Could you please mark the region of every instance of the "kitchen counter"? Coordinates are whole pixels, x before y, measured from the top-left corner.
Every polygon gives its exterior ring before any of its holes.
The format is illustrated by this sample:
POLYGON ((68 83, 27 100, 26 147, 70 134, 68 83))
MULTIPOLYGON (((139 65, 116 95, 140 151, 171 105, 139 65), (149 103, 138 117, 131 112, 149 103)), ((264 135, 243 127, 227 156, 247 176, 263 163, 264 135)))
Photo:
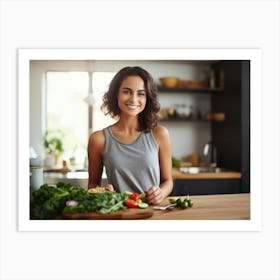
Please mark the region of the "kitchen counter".
POLYGON ((224 171, 218 172, 204 172, 192 174, 190 173, 184 173, 179 171, 179 168, 172 167, 172 176, 174 180, 177 179, 239 179, 241 178, 241 174, 240 172, 230 171, 222 172, 224 171))
MULTIPOLYGON (((175 208, 167 210, 158 210, 154 209, 153 216, 144 220, 250 220, 250 193, 241 193, 239 194, 213 195, 208 195, 192 196, 190 197, 193 202, 193 206, 191 208, 183 209, 175 207, 175 208)), ((160 204, 161 206, 169 204, 169 196, 160 204)), ((54 218, 57 219, 64 219, 60 214, 54 218)))
MULTIPOLYGON (((250 193, 241 193, 239 194, 213 195, 208 195, 192 196, 190 197, 194 203, 192 207, 183 210, 179 208, 175 208, 168 210, 154 210, 154 215, 148 219, 159 220, 250 220, 250 193)), ((160 204, 163 205, 169 204, 168 198, 160 204)))
MULTIPOLYGON (((77 172, 44 172, 44 183, 55 184, 60 181, 63 181, 67 183, 71 183, 77 186, 85 188, 87 187, 88 177, 88 171, 79 171, 77 172)), ((222 172, 204 172, 195 174, 187 173, 180 172, 178 168, 172 167, 172 174, 173 180, 180 179, 241 179, 241 173, 232 171, 222 172)), ((102 184, 107 182, 106 175, 103 171, 102 178, 102 184)))

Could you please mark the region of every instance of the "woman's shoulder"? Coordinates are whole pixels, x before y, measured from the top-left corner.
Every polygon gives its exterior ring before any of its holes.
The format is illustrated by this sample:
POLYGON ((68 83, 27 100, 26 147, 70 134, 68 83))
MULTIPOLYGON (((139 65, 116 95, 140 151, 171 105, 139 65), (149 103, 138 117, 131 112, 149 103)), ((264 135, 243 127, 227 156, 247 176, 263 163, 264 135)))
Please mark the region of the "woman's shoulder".
POLYGON ((98 130, 94 132, 90 135, 90 138, 92 138, 96 139, 97 137, 97 139, 101 137, 104 137, 104 129, 100 130, 98 130))
POLYGON ((89 140, 89 144, 100 145, 104 145, 105 141, 105 137, 104 130, 98 130, 94 132, 90 135, 89 140))
POLYGON ((169 133, 167 128, 161 125, 158 125, 152 129, 152 132, 155 139, 158 144, 162 143, 160 142, 165 142, 167 139, 169 142, 169 133))
POLYGON ((165 136, 169 136, 169 133, 167 128, 161 125, 158 125, 152 129, 152 131, 155 137, 156 136, 162 137, 165 136))

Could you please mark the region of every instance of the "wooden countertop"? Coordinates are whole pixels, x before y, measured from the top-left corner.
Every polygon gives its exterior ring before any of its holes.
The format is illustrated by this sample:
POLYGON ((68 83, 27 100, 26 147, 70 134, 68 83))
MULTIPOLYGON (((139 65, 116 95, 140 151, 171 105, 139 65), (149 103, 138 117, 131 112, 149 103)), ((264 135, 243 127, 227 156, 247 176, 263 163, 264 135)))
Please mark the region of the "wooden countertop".
MULTIPOLYGON (((243 193, 241 194, 212 195, 206 195, 192 196, 190 197, 194 203, 192 207, 183 210, 179 208, 175 208, 168 210, 154 210, 154 215, 148 219, 159 220, 250 220, 250 193, 243 193)), ((162 205, 170 204, 167 197, 161 204, 162 205)))
POLYGON ((178 168, 172 168, 172 176, 174 180, 177 179, 240 179, 241 177, 241 173, 239 172, 229 171, 231 172, 219 172, 213 173, 215 172, 209 172, 193 174, 186 173, 180 172, 178 168))
MULTIPOLYGON (((193 202, 193 206, 191 208, 183 209, 175 207, 175 208, 167 210, 158 210, 154 209, 152 216, 143 220, 212 220, 250 220, 250 193, 241 193, 239 194, 208 195, 190 196, 190 197, 193 202)), ((161 204, 162 206, 169 204, 169 196, 161 204)), ((62 215, 58 215, 53 219, 58 220, 63 219, 62 215)))

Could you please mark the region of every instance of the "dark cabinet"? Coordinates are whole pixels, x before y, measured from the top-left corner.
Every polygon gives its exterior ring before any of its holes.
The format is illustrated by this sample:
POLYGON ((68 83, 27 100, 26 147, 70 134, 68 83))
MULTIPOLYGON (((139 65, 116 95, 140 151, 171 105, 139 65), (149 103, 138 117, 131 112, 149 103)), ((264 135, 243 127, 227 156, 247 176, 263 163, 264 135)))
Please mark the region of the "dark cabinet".
POLYGON ((239 193, 240 191, 240 179, 178 179, 174 181, 174 187, 171 196, 197 195, 224 194, 239 193))
POLYGON ((224 121, 219 123, 216 122, 211 124, 212 140, 216 144, 218 153, 218 166, 222 166, 229 169, 241 172, 242 176, 240 182, 240 192, 250 192, 250 61, 244 60, 240 61, 222 61, 213 66, 218 74, 222 68, 224 72, 224 90, 222 95, 211 95, 211 105, 214 111, 224 111, 226 117, 224 121))

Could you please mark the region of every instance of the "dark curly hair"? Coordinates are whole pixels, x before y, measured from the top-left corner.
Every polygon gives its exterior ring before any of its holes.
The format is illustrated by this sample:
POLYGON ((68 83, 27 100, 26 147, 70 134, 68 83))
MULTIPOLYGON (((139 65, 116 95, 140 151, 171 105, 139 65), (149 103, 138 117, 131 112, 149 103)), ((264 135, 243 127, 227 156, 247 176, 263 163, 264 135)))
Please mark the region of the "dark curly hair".
POLYGON ((138 66, 132 67, 127 66, 120 70, 113 78, 109 86, 108 91, 104 94, 103 99, 103 103, 101 109, 107 116, 108 114, 112 117, 115 118, 120 116, 120 109, 118 105, 118 93, 122 82, 126 77, 131 76, 138 76, 142 78, 144 82, 145 88, 147 95, 146 105, 144 110, 139 114, 138 119, 140 127, 140 130, 148 130, 153 128, 157 125, 158 119, 157 113, 158 113, 160 109, 160 105, 158 101, 157 87, 150 73, 144 69, 138 66))

